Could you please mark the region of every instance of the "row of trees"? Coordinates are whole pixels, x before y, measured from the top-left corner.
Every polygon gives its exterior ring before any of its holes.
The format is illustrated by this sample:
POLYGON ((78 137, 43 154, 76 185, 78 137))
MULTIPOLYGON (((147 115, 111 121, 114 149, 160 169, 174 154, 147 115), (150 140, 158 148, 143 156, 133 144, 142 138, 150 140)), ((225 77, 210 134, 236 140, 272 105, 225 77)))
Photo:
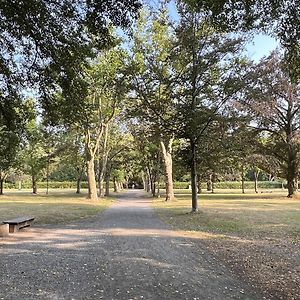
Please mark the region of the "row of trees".
POLYGON ((155 140, 159 140, 165 167, 167 201, 174 197, 172 190, 172 146, 174 138, 181 139, 186 164, 190 169, 192 193, 192 210, 197 212, 197 180, 207 176, 207 172, 214 174, 222 172, 234 162, 243 175, 246 165, 255 159, 254 167, 267 169, 271 166, 277 165, 276 173, 287 179, 288 196, 293 196, 296 189, 299 165, 299 85, 293 83, 284 68, 281 52, 276 52, 256 65, 242 55, 243 40, 218 30, 212 26, 205 13, 192 11, 186 5, 178 5, 180 17, 178 24, 171 24, 163 7, 152 19, 148 16, 142 17, 134 38, 132 52, 135 69, 132 83, 135 113, 140 123, 146 124, 155 140))
MULTIPOLYGON (((1 79, 1 137, 3 141, 1 151, 1 174, 2 182, 9 169, 15 166, 30 166, 33 186, 40 171, 44 169, 49 176, 54 160, 64 163, 66 156, 77 172, 79 192, 80 181, 85 171, 88 182, 88 198, 95 199, 109 192, 108 185, 111 175, 116 183, 124 177, 125 183, 137 174, 142 177, 145 186, 150 188, 153 195, 157 194, 156 185, 163 173, 165 180, 167 201, 174 199, 173 184, 173 157, 175 152, 175 165, 190 172, 192 195, 192 211, 198 211, 197 195, 203 179, 238 170, 243 175, 249 164, 257 171, 264 170, 287 179, 289 197, 296 191, 299 165, 299 87, 296 68, 287 68, 287 59, 278 51, 256 65, 243 55, 245 36, 228 33, 221 27, 220 11, 229 7, 212 6, 204 1, 194 3, 195 9, 179 0, 177 4, 179 19, 174 21, 168 15, 166 5, 162 3, 158 12, 142 11, 129 41, 125 42, 115 34, 112 25, 128 27, 139 8, 138 1, 103 1, 99 4, 82 1, 75 6, 65 0, 65 6, 58 5, 56 1, 42 6, 39 1, 30 3, 25 1, 21 12, 10 6, 4 6, 0 13, 15 25, 15 31, 5 24, 1 29, 8 39, 1 41, 10 57, 2 54, 1 61, 5 71, 1 79), (37 109, 31 100, 22 100, 28 97, 28 90, 24 95, 25 87, 35 89, 39 100, 37 109), (33 4, 42 12, 32 19, 29 12, 33 4), (41 31, 46 31, 51 27, 50 35, 41 35, 41 31), (120 6, 124 8, 124 14, 118 15, 120 6), (31 159, 26 160, 25 150, 31 159), (43 12, 46 16, 40 21, 43 12)), ((275 7, 268 17, 277 16, 275 7)), ((243 29, 249 29, 254 19, 243 29)))

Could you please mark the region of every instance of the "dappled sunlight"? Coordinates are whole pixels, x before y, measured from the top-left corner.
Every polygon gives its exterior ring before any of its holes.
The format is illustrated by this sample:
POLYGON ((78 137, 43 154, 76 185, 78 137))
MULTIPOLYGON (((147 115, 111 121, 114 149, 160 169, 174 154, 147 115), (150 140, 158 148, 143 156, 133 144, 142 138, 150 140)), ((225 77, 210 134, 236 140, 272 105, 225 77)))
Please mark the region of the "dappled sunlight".
POLYGON ((165 238, 163 237, 172 238, 190 238, 194 239, 209 238, 214 235, 202 233, 202 234, 186 231, 178 231, 148 228, 149 229, 141 228, 102 228, 98 230, 86 228, 82 229, 75 229, 67 228, 61 229, 32 228, 28 229, 25 229, 11 235, 7 238, 2 238, 0 241, 0 245, 32 243, 40 243, 42 244, 49 243, 49 246, 54 247, 61 241, 72 246, 72 241, 75 248, 80 243, 85 243, 79 240, 89 237, 95 238, 98 242, 97 238, 100 238, 104 236, 127 237, 144 237, 165 238))

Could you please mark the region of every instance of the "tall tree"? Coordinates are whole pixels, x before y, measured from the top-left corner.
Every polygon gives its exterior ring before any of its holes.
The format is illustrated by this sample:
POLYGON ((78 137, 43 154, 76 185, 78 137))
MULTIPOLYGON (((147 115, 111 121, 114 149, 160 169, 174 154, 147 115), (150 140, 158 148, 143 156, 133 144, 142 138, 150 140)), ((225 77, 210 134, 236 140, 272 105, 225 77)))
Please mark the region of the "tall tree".
POLYGON ((209 13, 211 19, 218 28, 228 31, 251 31, 267 33, 278 39, 285 50, 285 67, 287 67, 288 72, 294 82, 300 80, 300 51, 299 47, 300 39, 300 13, 298 1, 272 0, 261 1, 261 0, 199 0, 183 0, 188 3, 195 9, 199 11, 205 11, 209 13))
POLYGON ((293 197, 297 189, 296 184, 298 176, 300 159, 300 128, 299 124, 300 116, 300 85, 293 83, 290 79, 288 74, 284 70, 282 56, 275 51, 271 56, 264 60, 256 66, 254 66, 251 73, 252 77, 248 80, 249 89, 245 96, 244 107, 252 116, 255 122, 251 125, 261 135, 260 144, 261 148, 266 154, 274 156, 281 164, 281 168, 288 185, 288 197, 293 197))
POLYGON ((170 24, 166 8, 163 4, 158 13, 149 14, 144 12, 139 21, 137 28, 134 34, 134 38, 132 50, 133 55, 132 84, 133 93, 130 97, 135 99, 134 112, 134 116, 139 118, 141 122, 145 122, 157 133, 163 157, 165 174, 166 194, 166 202, 174 199, 172 167, 172 148, 175 134, 174 121, 174 98, 172 85, 175 84, 170 57, 173 45, 172 40, 174 33, 170 24))
POLYGON ((222 121, 226 114, 226 105, 229 101, 238 91, 241 82, 238 78, 240 66, 240 61, 235 57, 238 53, 241 46, 241 40, 232 38, 228 35, 222 34, 214 29, 208 21, 205 15, 191 11, 186 5, 179 5, 179 12, 181 17, 180 22, 176 30, 177 38, 177 43, 172 56, 179 83, 176 90, 177 94, 177 104, 178 114, 177 119, 181 126, 180 135, 189 141, 190 146, 190 150, 192 201, 192 212, 196 212, 198 208, 197 185, 197 148, 202 139, 216 122, 222 121))
MULTIPOLYGON (((87 167, 87 172, 89 187, 89 199, 97 199, 97 193, 95 175, 95 155, 96 157, 102 138, 103 140, 103 146, 106 146, 110 123, 115 116, 121 101, 124 97, 125 91, 125 73, 126 69, 124 61, 125 61, 125 52, 120 48, 115 48, 107 51, 103 52, 96 63, 92 65, 91 70, 87 73, 88 77, 88 82, 90 87, 88 96, 86 100, 87 109, 81 119, 81 125, 85 135, 85 148, 87 167)), ((103 155, 105 156, 106 149, 103 149, 103 155)), ((103 166, 103 175, 105 172, 105 166, 103 166)))

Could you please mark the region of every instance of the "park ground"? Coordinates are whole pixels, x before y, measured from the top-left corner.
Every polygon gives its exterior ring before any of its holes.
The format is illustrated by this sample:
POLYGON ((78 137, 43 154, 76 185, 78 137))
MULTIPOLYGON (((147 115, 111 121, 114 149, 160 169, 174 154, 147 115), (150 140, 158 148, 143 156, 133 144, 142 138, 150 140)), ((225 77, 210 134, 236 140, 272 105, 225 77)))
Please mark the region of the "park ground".
MULTIPOLYGON (((224 264, 236 278, 241 278, 267 299, 300 299, 300 255, 299 251, 300 241, 300 200, 286 198, 284 191, 274 191, 266 190, 259 194, 248 191, 243 195, 233 190, 217 190, 215 194, 202 193, 199 198, 199 206, 200 210, 198 214, 189 214, 191 204, 189 190, 177 190, 176 195, 176 200, 170 203, 163 202, 163 198, 154 200, 152 204, 158 216, 189 243, 180 242, 180 245, 188 246, 194 249, 197 247, 199 255, 207 252, 212 255, 217 263, 224 264)), ((87 200, 84 195, 76 195, 70 190, 52 190, 48 196, 43 192, 35 196, 26 191, 8 191, 6 195, 0 197, 0 220, 20 215, 33 215, 37 218, 34 227, 51 228, 54 224, 63 228, 65 224, 72 224, 72 222, 85 222, 98 216, 101 220, 102 212, 113 203, 113 198, 94 202, 87 200)), ((138 197, 146 197, 141 191, 138 197)), ((147 256, 142 259, 147 264, 147 256)), ((135 218, 139 213, 135 213, 135 218)))
POLYGON ((249 190, 244 195, 237 190, 217 190, 215 194, 205 193, 199 195, 199 214, 193 214, 188 213, 191 206, 190 192, 186 190, 177 190, 176 199, 173 203, 166 203, 160 199, 154 201, 154 206, 161 219, 174 229, 187 231, 193 236, 200 238, 206 246, 214 255, 228 266, 237 274, 253 284, 257 288, 261 289, 267 298, 276 299, 300 299, 300 200, 287 198, 286 191, 266 190, 256 194, 249 190))

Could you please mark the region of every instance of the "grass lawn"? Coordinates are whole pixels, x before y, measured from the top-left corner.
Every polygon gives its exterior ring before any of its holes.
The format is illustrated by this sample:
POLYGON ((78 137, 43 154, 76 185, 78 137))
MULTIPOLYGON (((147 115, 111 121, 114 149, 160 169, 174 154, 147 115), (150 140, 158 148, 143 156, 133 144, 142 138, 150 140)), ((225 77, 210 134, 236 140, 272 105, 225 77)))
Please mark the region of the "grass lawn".
POLYGON ((198 200, 199 210, 199 214, 188 214, 191 209, 191 195, 184 191, 184 193, 180 189, 176 194, 176 201, 169 203, 159 200, 155 200, 154 205, 159 215, 168 223, 179 229, 194 231, 204 231, 216 233, 266 235, 270 237, 290 236, 299 242, 300 232, 300 199, 293 199, 287 198, 285 191, 258 194, 252 193, 240 194, 235 190, 221 190, 216 192, 216 194, 200 194, 198 200))
POLYGON ((204 193, 199 195, 199 213, 191 214, 191 196, 189 190, 176 190, 176 200, 170 203, 163 202, 162 198, 154 200, 153 204, 158 215, 175 229, 186 230, 199 239, 208 247, 210 251, 237 273, 243 276, 255 286, 262 289, 268 299, 300 299, 300 199, 291 199, 286 197, 287 192, 279 190, 266 190, 262 193, 256 194, 251 191, 246 191, 246 194, 241 194, 239 190, 216 190, 216 194, 204 193))
POLYGON ((113 198, 103 199, 96 201, 87 200, 85 192, 79 195, 75 194, 75 190, 65 189, 56 189, 50 190, 48 195, 45 194, 45 190, 40 189, 39 194, 37 195, 33 195, 30 190, 25 190, 21 191, 15 190, 6 190, 4 195, 0 196, 0 221, 20 216, 35 216, 35 224, 50 224, 65 223, 76 219, 87 218, 94 215, 108 207, 113 202, 113 198))

